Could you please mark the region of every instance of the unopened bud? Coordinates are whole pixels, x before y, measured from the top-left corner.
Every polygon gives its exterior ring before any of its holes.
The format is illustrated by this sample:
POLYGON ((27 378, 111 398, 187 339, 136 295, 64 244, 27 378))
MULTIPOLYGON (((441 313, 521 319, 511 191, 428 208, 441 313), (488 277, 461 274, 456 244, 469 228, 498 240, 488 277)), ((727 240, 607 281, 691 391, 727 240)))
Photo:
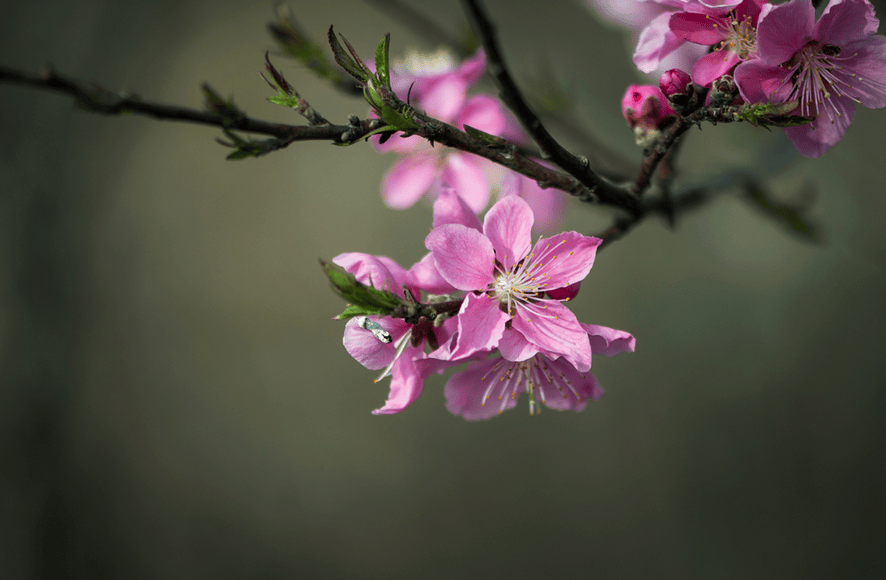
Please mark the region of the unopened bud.
POLYGON ((732 75, 726 74, 713 81, 711 90, 709 95, 710 99, 710 105, 714 107, 720 107, 732 105, 739 95, 739 91, 732 75))
POLYGON ((666 126, 676 115, 662 92, 658 87, 647 85, 631 85, 626 92, 622 102, 622 112, 625 119, 636 134, 637 143, 642 144, 656 135, 658 131, 666 126))
POLYGON ((690 75, 683 71, 677 68, 666 71, 661 75, 660 80, 659 87, 663 94, 670 99, 672 96, 689 94, 689 91, 694 92, 690 75))

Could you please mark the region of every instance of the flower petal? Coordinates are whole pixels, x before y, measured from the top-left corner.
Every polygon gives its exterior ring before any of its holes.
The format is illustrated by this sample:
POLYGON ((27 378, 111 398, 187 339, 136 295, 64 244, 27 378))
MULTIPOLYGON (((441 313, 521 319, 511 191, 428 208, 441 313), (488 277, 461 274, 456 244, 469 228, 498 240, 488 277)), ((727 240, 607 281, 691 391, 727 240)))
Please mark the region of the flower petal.
POLYGON ((489 202, 491 191, 482 163, 487 161, 462 152, 455 151, 448 154, 443 168, 441 180, 443 185, 453 187, 459 195, 476 214, 482 211, 489 202))
POLYGON ((668 55, 686 42, 677 36, 669 29, 669 20, 673 12, 664 12, 651 21, 641 33, 632 60, 641 72, 648 73, 657 68, 662 58, 668 55))
POLYGON ((458 326, 458 332, 455 343, 448 350, 440 349, 431 354, 432 358, 452 360, 464 359, 477 353, 491 350, 497 347, 505 330, 505 325, 510 316, 499 308, 499 302, 485 294, 468 294, 465 298, 457 318, 458 326))
POLYGON ((762 8, 757 28, 757 42, 759 58, 766 64, 772 66, 777 66, 791 59, 811 38, 815 21, 814 8, 809 0, 792 0, 788 3, 777 5, 767 4, 762 8))
POLYGON ((723 31, 727 29, 725 21, 720 18, 713 17, 703 14, 682 12, 673 14, 669 21, 670 30, 679 38, 696 44, 707 45, 713 45, 724 39, 725 35, 723 31))
POLYGON ((591 349, 593 354, 601 354, 610 357, 621 352, 634 352, 636 340, 632 335, 624 331, 596 325, 585 324, 581 324, 582 328, 588 333, 590 341, 591 349))
POLYGON ((355 276, 360 283, 373 286, 375 288, 400 294, 402 285, 408 282, 407 272, 393 260, 385 256, 374 256, 362 253, 353 252, 340 254, 331 261, 355 276))
POLYGON ((551 237, 540 239, 532 250, 532 267, 530 271, 533 276, 547 278, 546 291, 571 285, 584 279, 592 268, 595 258, 596 249, 603 241, 599 238, 582 235, 576 232, 565 232, 551 237))
POLYGON ((517 362, 526 360, 539 353, 538 347, 531 343, 519 332, 511 330, 506 330, 498 344, 498 348, 503 358, 509 361, 517 362))
POLYGON ((383 343, 370 331, 358 325, 357 318, 350 319, 346 324, 343 339, 343 344, 349 354, 362 365, 371 370, 379 370, 384 368, 392 362, 396 354, 396 341, 402 337, 412 327, 404 322, 389 318, 369 317, 373 321, 378 323, 384 329, 389 332, 394 340, 390 343, 383 343))
POLYGON ((879 24, 872 5, 866 0, 837 0, 829 3, 815 27, 812 36, 822 44, 829 44, 843 47, 847 44, 863 39, 877 32, 879 24))
POLYGON ((425 241, 425 246, 433 253, 436 266, 443 278, 457 289, 468 291, 485 289, 494 279, 493 272, 495 255, 492 244, 486 236, 475 230, 459 224, 446 224, 431 231, 425 241))
POLYGON ((502 359, 494 358, 486 360, 472 362, 465 370, 455 374, 447 381, 444 391, 447 402, 447 410, 468 420, 483 420, 491 418, 516 405, 516 396, 504 396, 499 400, 498 395, 492 396, 491 389, 497 387, 501 388, 499 375, 496 370, 503 364, 502 359))
POLYGON ((404 209, 412 206, 428 190, 438 173, 437 160, 436 155, 419 154, 404 156, 396 162, 384 177, 382 184, 382 195, 386 204, 395 209, 404 209))
POLYGON ((407 273, 408 284, 426 291, 431 294, 448 294, 457 290, 441 276, 436 266, 432 253, 427 253, 420 261, 413 265, 407 273))
POLYGON ((586 407, 588 399, 596 401, 603 395, 603 391, 592 372, 579 373, 573 366, 563 359, 553 360, 538 357, 538 370, 542 375, 542 380, 538 381, 537 385, 539 393, 538 398, 542 399, 545 405, 553 410, 580 412, 586 407))
POLYGON ((844 46, 841 54, 847 57, 841 64, 844 78, 851 88, 843 87, 844 93, 859 100, 863 106, 870 108, 881 108, 886 106, 886 37, 879 35, 874 35, 856 43, 844 46), (852 73, 852 78, 845 78, 847 73, 852 73))
POLYGON ((375 415, 401 413, 418 398, 422 392, 425 377, 420 374, 412 357, 409 352, 404 352, 393 365, 389 394, 385 404, 380 408, 371 412, 375 415))
POLYGON ((836 114, 828 108, 828 114, 821 114, 813 123, 784 129, 786 135, 791 140, 798 152, 807 157, 819 157, 840 141, 845 134, 855 115, 855 105, 849 98, 832 96, 828 103, 839 112, 836 114))
POLYGON ((512 266, 524 258, 529 252, 531 245, 531 231, 534 220, 532 210, 527 202, 516 196, 508 196, 500 199, 489 211, 485 216, 483 230, 495 250, 495 260, 502 264, 505 270, 510 270, 512 266))
POLYGON ((477 95, 468 100, 459 115, 458 122, 459 127, 467 125, 493 135, 500 135, 504 129, 506 122, 502 106, 498 100, 488 95, 477 95))
POLYGON ((433 221, 432 226, 436 228, 442 225, 449 224, 460 224, 478 231, 482 231, 482 227, 479 219, 476 214, 456 192, 452 187, 444 187, 440 191, 436 200, 433 205, 433 221))
POLYGON ((558 302, 546 301, 544 307, 536 305, 531 306, 518 302, 516 315, 511 320, 513 330, 517 330, 529 341, 553 357, 562 356, 571 363, 580 372, 585 372, 591 368, 591 348, 587 333, 581 326, 574 314, 567 308, 558 302))
POLYGON ((740 57, 735 53, 727 50, 720 50, 708 54, 697 61, 692 70, 692 80, 697 84, 706 87, 710 87, 715 80, 726 74, 741 61, 740 57))

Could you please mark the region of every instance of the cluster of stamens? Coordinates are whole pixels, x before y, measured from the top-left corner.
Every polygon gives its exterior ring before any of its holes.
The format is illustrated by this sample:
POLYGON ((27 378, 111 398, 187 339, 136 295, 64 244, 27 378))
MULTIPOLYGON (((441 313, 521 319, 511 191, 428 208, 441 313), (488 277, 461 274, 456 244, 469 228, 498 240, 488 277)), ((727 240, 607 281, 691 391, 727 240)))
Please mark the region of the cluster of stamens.
POLYGON ((541 409, 538 403, 546 403, 546 396, 552 392, 545 393, 551 386, 555 386, 559 394, 566 400, 571 393, 579 402, 585 399, 564 375, 550 366, 546 358, 538 355, 523 362, 513 362, 502 359, 496 362, 490 371, 480 379, 482 383, 489 383, 485 390, 481 399, 481 406, 485 407, 487 402, 494 398, 502 403, 497 413, 502 414, 509 398, 514 401, 524 389, 529 395, 530 415, 540 414, 541 409))
MULTIPOLYGON (((726 50, 737 55, 743 60, 756 56, 757 51, 756 38, 756 29, 750 16, 746 16, 739 20, 735 17, 734 13, 730 13, 725 20, 727 29, 725 33, 726 38, 716 46, 716 50, 726 50)), ((718 28, 716 22, 713 27, 718 28)))
MULTIPOLYGON (((512 318, 516 315, 518 305, 521 305, 537 315, 544 316, 544 310, 547 306, 544 302, 551 300, 544 295, 549 285, 549 275, 544 268, 558 259, 565 259, 573 255, 572 251, 560 258, 554 252, 556 248, 549 244, 537 255, 532 251, 509 269, 505 268, 502 262, 507 263, 508 256, 504 256, 502 261, 496 260, 494 264, 495 278, 486 291, 501 303, 502 309, 509 313, 512 318)), ((535 249, 539 248, 540 244, 536 244, 535 249)), ((558 245, 565 243, 562 239, 558 245)), ((532 320, 527 318, 527 322, 532 320)))
MULTIPOLYGON (((789 61, 781 65, 790 71, 789 78, 793 85, 790 95, 787 100, 799 100, 798 114, 802 116, 812 118, 818 117, 823 109, 832 124, 841 113, 831 99, 832 96, 841 97, 845 96, 860 104, 859 99, 845 93, 852 88, 852 82, 860 80, 855 73, 845 72, 839 63, 848 59, 841 55, 841 49, 833 45, 821 45, 811 40, 789 61)), ((814 123, 810 125, 814 128, 814 123)))

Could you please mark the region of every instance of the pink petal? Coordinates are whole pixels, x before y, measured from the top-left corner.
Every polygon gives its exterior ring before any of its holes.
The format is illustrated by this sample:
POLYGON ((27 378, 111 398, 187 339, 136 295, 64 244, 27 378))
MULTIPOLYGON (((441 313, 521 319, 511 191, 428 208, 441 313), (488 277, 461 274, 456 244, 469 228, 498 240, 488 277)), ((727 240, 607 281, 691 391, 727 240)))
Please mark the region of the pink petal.
POLYGON ((420 375, 409 352, 404 352, 394 364, 389 393, 386 403, 380 408, 371 412, 375 415, 401 413, 418 398, 422 391, 425 377, 420 375))
POLYGON ((513 408, 516 404, 516 397, 504 396, 500 399, 495 395, 487 399, 489 389, 500 385, 495 384, 499 379, 496 373, 497 367, 502 365, 502 359, 495 358, 486 360, 473 362, 463 371, 455 374, 447 381, 444 391, 447 401, 447 410, 468 420, 484 420, 496 416, 505 410, 513 408))
POLYGON ((720 50, 708 54, 697 61, 692 70, 692 80, 697 84, 706 87, 710 87, 715 80, 726 74, 741 61, 740 57, 735 53, 727 50, 720 50))
POLYGON ((536 182, 513 171, 508 170, 502 180, 501 197, 505 197, 509 195, 517 195, 526 201, 532 210, 534 217, 533 227, 537 232, 546 233, 557 230, 563 220, 567 204, 567 196, 562 191, 551 188, 547 189, 540 188, 536 182))
POLYGON ((789 60, 810 40, 815 20, 814 9, 809 0, 792 0, 786 4, 778 5, 767 4, 762 8, 757 29, 757 42, 759 57, 766 65, 777 66, 789 60))
POLYGON ((371 331, 359 326, 356 318, 349 319, 346 324, 343 339, 343 344, 349 354, 362 365, 371 370, 379 370, 384 368, 392 362, 396 354, 396 341, 412 328, 404 322, 389 318, 369 317, 389 332, 394 340, 390 343, 383 343, 374 336, 371 331))
POLYGON ((830 44, 843 47, 847 44, 863 39, 877 32, 879 24, 872 5, 866 0, 837 0, 829 3, 816 25, 812 36, 822 44, 830 44))
POLYGON ((408 271, 407 276, 408 284, 421 289, 431 294, 448 294, 457 290, 450 284, 443 279, 436 267, 432 253, 428 253, 408 271))
MULTIPOLYGON (((455 344, 451 346, 445 357, 451 360, 463 359, 479 352, 485 352, 496 348, 500 341, 505 330, 505 325, 510 316, 501 310, 499 302, 485 294, 467 294, 457 317, 458 327, 458 332, 455 344)), ((433 358, 441 358, 436 350, 432 355, 433 358)))
POLYGON ((517 362, 526 360, 539 353, 538 347, 531 343, 519 332, 511 330, 506 330, 498 344, 498 348, 503 358, 509 361, 513 361, 517 362))
POLYGON ((584 279, 592 268, 595 258, 596 248, 603 242, 599 238, 582 235, 576 232, 565 232, 549 238, 540 239, 533 249, 533 276, 547 278, 547 291, 571 285, 584 279))
POLYGON ((553 410, 579 412, 586 407, 588 399, 596 401, 604 394, 593 373, 588 372, 581 374, 574 367, 563 359, 551 360, 539 357, 539 365, 544 377, 547 377, 550 382, 544 380, 539 382, 538 389, 545 405, 553 410))
POLYGON ((840 141, 845 134, 854 117, 855 111, 855 105, 849 98, 832 97, 829 101, 831 105, 839 110, 839 116, 830 111, 829 112, 833 117, 829 118, 827 114, 821 114, 813 123, 784 129, 786 135, 791 140, 798 152, 807 157, 819 157, 840 141))
POLYGON ((460 224, 478 231, 482 231, 482 227, 479 219, 475 213, 456 192, 453 188, 443 187, 439 193, 437 199, 433 205, 433 220, 432 227, 436 228, 442 225, 455 223, 460 224))
POLYGON ((678 38, 701 45, 713 45, 724 39, 725 20, 700 13, 674 13, 669 20, 669 28, 678 38))
POLYGON ((640 71, 648 73, 655 69, 663 58, 671 53, 686 42, 677 36, 669 29, 669 20, 673 12, 667 12, 658 16, 648 24, 641 34, 633 57, 633 61, 640 71))
POLYGON ((484 232, 491 242, 495 252, 495 259, 504 266, 504 270, 509 270, 519 261, 528 254, 531 246, 531 231, 534 219, 530 205, 519 197, 513 196, 502 197, 489 211, 484 218, 484 232))
POLYGON ((841 56, 845 55, 846 59, 842 61, 843 77, 849 72, 853 72, 856 76, 846 79, 852 88, 842 87, 845 93, 860 100, 861 104, 869 108, 881 108, 886 106, 886 37, 879 35, 875 35, 855 43, 844 46, 841 56))
POLYGON ((527 340, 548 353, 562 356, 581 372, 589 370, 591 366, 591 351, 588 335, 570 310, 558 302, 547 301, 542 305, 527 306, 523 303, 517 303, 517 312, 512 321, 512 329, 519 331, 527 340))
POLYGON ((400 294, 402 285, 407 282, 407 272, 395 262, 386 256, 376 256, 360 253, 344 253, 333 258, 332 262, 354 275, 358 282, 395 293, 400 294))
POLYGON ((481 48, 473 55, 464 61, 461 66, 457 69, 456 74, 465 82, 469 85, 472 85, 478 81, 485 71, 486 63, 485 51, 481 48))
POLYGON ((426 91, 419 103, 420 107, 430 116, 447 123, 453 122, 464 105, 468 84, 461 78, 452 74, 448 74, 435 79, 429 83, 426 91))
POLYGON ((404 209, 412 206, 427 191, 438 174, 437 159, 435 154, 420 154, 406 156, 399 159, 384 177, 382 184, 382 195, 386 204, 395 209, 404 209))
POLYGON ((447 154, 442 173, 441 181, 443 185, 453 187, 461 198, 466 202, 473 212, 478 213, 484 209, 489 201, 491 190, 485 173, 480 162, 485 160, 466 153, 455 151, 447 154))
POLYGON ((744 61, 737 66, 734 72, 734 77, 742 97, 749 103, 774 102, 785 102, 791 91, 791 84, 784 68, 765 64, 762 60, 744 61))
POLYGON ((492 97, 485 95, 477 95, 468 100, 464 108, 459 115, 458 122, 459 128, 467 125, 493 135, 500 135, 504 129, 506 122, 502 106, 498 100, 492 97))
POLYGON ((600 354, 611 357, 621 352, 634 352, 636 340, 632 335, 624 331, 601 326, 585 324, 581 324, 582 328, 588 333, 593 354, 600 354))
POLYGON ((425 246, 433 253, 436 266, 443 278, 458 289, 468 291, 485 289, 494 279, 493 272, 495 255, 492 244, 486 236, 475 230, 459 224, 447 224, 432 230, 426 239, 425 246))

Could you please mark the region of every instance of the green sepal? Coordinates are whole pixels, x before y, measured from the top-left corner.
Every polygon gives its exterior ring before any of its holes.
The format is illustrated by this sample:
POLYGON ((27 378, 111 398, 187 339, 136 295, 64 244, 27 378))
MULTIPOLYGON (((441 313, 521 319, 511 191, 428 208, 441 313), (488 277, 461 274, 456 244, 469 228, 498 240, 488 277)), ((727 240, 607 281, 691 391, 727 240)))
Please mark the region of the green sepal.
POLYGON ((389 67, 389 56, 390 34, 388 32, 380 42, 376 50, 375 59, 376 74, 378 79, 384 86, 389 87, 391 86, 389 67))
POLYGON ((346 320, 352 317, 362 315, 370 315, 389 316, 395 309, 403 304, 404 300, 391 292, 375 288, 357 281, 355 277, 338 266, 320 260, 321 265, 335 292, 349 303, 346 309, 333 319, 346 320))

